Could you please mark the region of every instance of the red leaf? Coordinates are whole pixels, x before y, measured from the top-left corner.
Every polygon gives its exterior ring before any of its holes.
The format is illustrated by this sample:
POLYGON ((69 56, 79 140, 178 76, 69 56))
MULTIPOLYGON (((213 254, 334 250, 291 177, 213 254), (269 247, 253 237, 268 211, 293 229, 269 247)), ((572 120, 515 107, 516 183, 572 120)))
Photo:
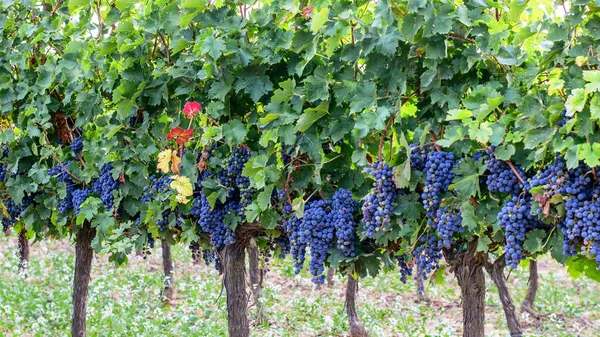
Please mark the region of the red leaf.
POLYGON ((167 136, 167 140, 175 139, 177 143, 177 144, 181 145, 188 141, 193 135, 193 131, 192 129, 188 129, 184 130, 180 127, 175 127, 177 128, 173 128, 167 136))
POLYGON ((194 101, 195 102, 186 102, 183 109, 183 113, 187 116, 188 119, 190 119, 197 115, 197 114, 202 108, 202 107, 198 102, 194 101))

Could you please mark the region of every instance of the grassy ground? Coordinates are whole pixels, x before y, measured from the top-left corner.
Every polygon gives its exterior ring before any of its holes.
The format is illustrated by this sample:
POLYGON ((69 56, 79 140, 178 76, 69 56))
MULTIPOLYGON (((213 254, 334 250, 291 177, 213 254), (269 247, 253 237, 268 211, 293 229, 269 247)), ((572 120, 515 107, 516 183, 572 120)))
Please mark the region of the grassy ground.
MULTIPOLYGON (((127 266, 117 269, 102 256, 94 260, 88 305, 88 336, 226 336, 225 294, 221 292, 221 280, 213 267, 192 264, 188 249, 182 246, 173 248, 176 274, 176 305, 172 308, 161 304, 160 295, 162 282, 160 248, 155 249, 153 255, 146 260, 133 256, 127 266)), ((72 246, 66 241, 54 241, 33 244, 31 248, 31 260, 28 278, 18 274, 17 241, 14 235, 7 238, 0 233, 0 336, 65 336, 69 334, 71 282, 74 262, 72 246)), ((404 285, 399 280, 398 274, 391 272, 378 277, 362 280, 358 299, 359 314, 371 336, 455 336, 461 333, 460 293, 453 278, 449 275, 445 284, 428 286, 428 301, 419 301, 416 295, 416 287, 411 283, 404 285)), ((267 275, 264 294, 270 323, 252 328, 253 336, 345 336, 347 328, 344 306, 344 281, 336 277, 335 287, 315 290, 308 276, 297 277, 293 275, 290 260, 275 261, 267 275)), ((546 258, 539 262, 541 282, 536 305, 540 313, 548 314, 541 318, 521 315, 526 336, 597 336, 600 329, 600 284, 588 279, 571 280, 559 265, 546 258)), ((493 285, 488 279, 486 305, 486 336, 508 336, 501 307, 493 285)), ((526 292, 528 274, 524 269, 511 272, 508 284, 518 304, 526 292)))

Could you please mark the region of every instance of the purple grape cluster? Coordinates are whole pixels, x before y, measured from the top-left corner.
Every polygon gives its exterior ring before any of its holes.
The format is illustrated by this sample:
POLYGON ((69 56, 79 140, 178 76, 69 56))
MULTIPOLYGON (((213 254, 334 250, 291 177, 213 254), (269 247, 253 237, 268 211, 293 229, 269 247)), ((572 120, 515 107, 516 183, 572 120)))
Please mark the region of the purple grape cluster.
POLYGON ((141 199, 142 203, 145 204, 149 202, 156 197, 161 194, 166 192, 170 187, 172 180, 173 179, 163 174, 162 176, 158 177, 153 174, 150 178, 150 186, 144 187, 144 192, 141 199))
POLYGON ((442 246, 449 248, 454 241, 454 233, 461 233, 465 230, 461 225, 462 219, 460 211, 447 207, 441 207, 436 210, 436 215, 434 219, 428 219, 428 223, 437 233, 442 246))
POLYGON ((420 237, 419 242, 421 244, 414 249, 413 254, 417 268, 417 271, 415 279, 418 286, 418 293, 423 296, 424 293, 424 281, 428 279, 428 275, 440 267, 439 262, 442 256, 441 250, 442 248, 442 243, 432 234, 427 234, 420 237))
POLYGON ((222 205, 216 205, 212 210, 208 200, 201 191, 199 195, 194 198, 194 202, 190 211, 191 214, 196 220, 202 231, 209 234, 211 238, 211 244, 219 251, 223 246, 235 243, 235 233, 223 222, 228 210, 222 205))
POLYGON ((358 211, 359 203, 352 198, 352 192, 341 188, 332 196, 333 216, 333 224, 335 228, 335 234, 337 238, 337 246, 346 257, 355 257, 354 242, 357 224, 354 218, 354 214, 358 211))
MULTIPOLYGON (((486 179, 486 186, 490 192, 508 193, 512 195, 516 195, 520 193, 524 187, 520 180, 510 167, 505 161, 499 160, 492 154, 490 154, 486 163, 489 172, 486 179)), ((527 177, 524 171, 519 167, 515 165, 515 169, 519 174, 522 179, 526 179, 527 177)))
POLYGON ((84 139, 83 136, 79 136, 79 137, 74 138, 72 143, 70 146, 70 147, 74 154, 76 156, 80 154, 83 148, 83 143, 84 139))
POLYGON ((324 270, 324 262, 329 248, 333 246, 335 234, 335 227, 333 226, 332 205, 331 201, 315 200, 307 203, 305 207, 304 217, 300 220, 298 231, 299 235, 298 239, 302 242, 306 244, 306 247, 310 248, 311 259, 309 263, 309 269, 313 276, 313 282, 317 284, 321 284, 325 281, 324 270))
POLYGON ((405 260, 405 256, 400 255, 402 256, 397 256, 395 257, 400 271, 401 276, 400 277, 401 282, 405 284, 407 283, 407 278, 412 276, 412 267, 407 264, 405 260))
POLYGON ((115 179, 113 177, 111 172, 112 168, 112 162, 104 164, 101 168, 100 176, 92 185, 94 192, 100 195, 103 204, 108 212, 113 208, 114 202, 114 197, 113 192, 119 188, 119 182, 115 179))
POLYGON ((440 196, 447 191, 452 182, 454 175, 453 170, 457 162, 452 152, 434 151, 429 154, 425 166, 426 179, 424 189, 421 197, 425 210, 434 214, 435 210, 439 207, 440 201, 440 196))
POLYGON ((562 113, 561 111, 561 118, 557 123, 558 126, 561 127, 565 125, 566 125, 567 122, 573 118, 574 117, 567 116, 566 113, 566 109, 563 109, 562 113))
POLYGON ((78 215, 81 208, 81 205, 87 198, 91 193, 91 190, 87 187, 82 188, 84 189, 75 189, 72 194, 73 197, 72 202, 74 208, 76 213, 76 215, 78 215))
POLYGON ((418 171, 424 171, 426 163, 428 154, 432 151, 432 145, 419 146, 416 144, 410 144, 411 150, 409 157, 410 161, 411 169, 418 171))
POLYGON ((541 224, 538 219, 531 215, 531 206, 529 198, 522 196, 513 196, 506 201, 498 215, 498 224, 504 230, 506 239, 505 256, 507 265, 514 269, 518 267, 519 262, 524 259, 523 252, 523 245, 525 241, 526 232, 532 229, 539 227, 541 224))
POLYGON ((61 165, 60 164, 48 170, 48 174, 51 176, 56 176, 58 183, 64 183, 66 187, 66 196, 62 199, 58 200, 57 206, 59 213, 63 214, 67 212, 71 209, 73 209, 73 192, 75 191, 76 187, 70 176, 65 169, 71 162, 66 162, 61 165))
POLYGON ((6 231, 11 227, 18 221, 20 216, 23 209, 22 205, 17 204, 11 199, 6 199, 4 203, 8 216, 2 214, 2 220, 3 230, 6 231))
POLYGON ((362 206, 364 229, 362 234, 366 237, 373 238, 379 231, 386 231, 392 214, 396 204, 396 198, 399 192, 393 180, 393 169, 388 164, 384 164, 380 159, 377 163, 373 163, 371 167, 364 171, 376 179, 370 192, 366 197, 362 206))

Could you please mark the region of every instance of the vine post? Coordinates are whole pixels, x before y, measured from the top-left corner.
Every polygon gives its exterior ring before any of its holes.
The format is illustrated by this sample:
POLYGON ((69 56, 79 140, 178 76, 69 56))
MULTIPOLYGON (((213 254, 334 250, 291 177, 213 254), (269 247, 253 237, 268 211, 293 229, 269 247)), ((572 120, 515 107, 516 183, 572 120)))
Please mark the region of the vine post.
POLYGON ((522 333, 522 329, 515 308, 514 302, 506 283, 503 272, 506 265, 505 255, 501 255, 492 263, 488 262, 485 267, 492 280, 496 285, 505 315, 508 328, 511 336, 520 336, 522 333))
POLYGON ((446 250, 446 259, 451 266, 459 285, 461 289, 461 293, 463 317, 463 337, 485 337, 484 321, 485 319, 485 278, 483 270, 486 262, 486 254, 476 251, 477 245, 477 240, 473 240, 469 245, 467 251, 463 252, 458 252, 454 249, 450 249, 446 250))
POLYGON ((165 301, 169 304, 173 304, 174 298, 173 261, 172 262, 171 248, 169 244, 166 240, 162 240, 162 246, 161 244, 162 252, 163 263, 164 277, 164 286, 163 293, 165 301))
POLYGON ((521 311, 531 313, 529 314, 537 315, 533 308, 533 304, 535 300, 539 283, 539 277, 537 265, 537 261, 531 258, 529 268, 529 279, 527 292, 525 297, 521 305, 521 311))
POLYGON ((366 330, 358 314, 356 306, 356 295, 358 291, 358 278, 354 278, 353 274, 348 274, 348 281, 346 287, 346 312, 348 317, 348 321, 350 329, 350 337, 368 337, 366 330))
POLYGON ((248 293, 246 287, 245 252, 245 245, 239 241, 230 245, 224 247, 222 252, 224 273, 224 283, 227 299, 228 325, 229 337, 250 337, 250 332, 248 314, 248 293))
POLYGON ((93 252, 91 244, 96 232, 89 222, 86 221, 76 234, 76 248, 75 265, 73 285, 73 301, 72 314, 71 335, 74 337, 86 337, 86 316, 88 289, 91 276, 91 268, 93 256, 93 252))
POLYGON ((20 232, 18 237, 19 255, 19 270, 26 274, 29 262, 29 242, 26 236, 27 233, 24 227, 20 232))

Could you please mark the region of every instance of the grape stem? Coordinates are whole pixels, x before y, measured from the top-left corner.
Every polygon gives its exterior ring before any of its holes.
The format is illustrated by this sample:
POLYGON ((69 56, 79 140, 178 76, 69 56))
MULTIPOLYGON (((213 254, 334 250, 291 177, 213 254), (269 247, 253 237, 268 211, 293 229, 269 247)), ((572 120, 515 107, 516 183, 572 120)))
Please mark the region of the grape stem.
POLYGON ((432 138, 433 142, 433 145, 436 150, 437 151, 441 151, 441 149, 437 143, 436 143, 438 139, 436 135, 430 129, 429 134, 432 138))
POLYGON ((523 178, 520 175, 516 169, 513 164, 510 160, 507 160, 506 162, 522 184, 526 183, 525 182, 523 178))
POLYGON ((54 149, 50 143, 46 132, 44 129, 43 134, 44 134, 45 140, 49 147, 55 159, 59 164, 64 171, 70 176, 77 180, 80 184, 84 182, 79 178, 72 174, 64 165, 60 160, 54 149))

